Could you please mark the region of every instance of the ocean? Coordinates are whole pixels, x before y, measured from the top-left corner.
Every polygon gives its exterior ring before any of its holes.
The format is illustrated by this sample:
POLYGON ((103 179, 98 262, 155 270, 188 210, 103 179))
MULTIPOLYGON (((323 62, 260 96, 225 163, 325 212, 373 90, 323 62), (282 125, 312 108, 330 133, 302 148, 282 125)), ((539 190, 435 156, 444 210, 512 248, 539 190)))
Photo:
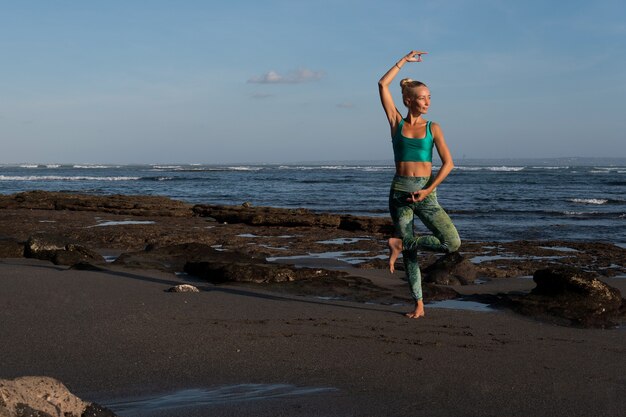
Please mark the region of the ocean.
MULTIPOLYGON (((152 165, 35 164, 0 165, 0 195, 33 190, 75 192, 96 194, 159 195, 191 203, 239 205, 246 201, 254 205, 290 208, 304 207, 314 211, 372 216, 388 216, 387 199, 394 168, 391 162, 363 163, 251 164, 207 165, 192 164, 152 165)), ((457 161, 457 165, 438 190, 439 203, 447 210, 457 227, 462 239, 482 241, 547 240, 603 241, 626 247, 626 163, 582 164, 577 160, 541 161, 492 160, 488 161, 457 161)), ((417 222, 418 231, 424 227, 417 222)))

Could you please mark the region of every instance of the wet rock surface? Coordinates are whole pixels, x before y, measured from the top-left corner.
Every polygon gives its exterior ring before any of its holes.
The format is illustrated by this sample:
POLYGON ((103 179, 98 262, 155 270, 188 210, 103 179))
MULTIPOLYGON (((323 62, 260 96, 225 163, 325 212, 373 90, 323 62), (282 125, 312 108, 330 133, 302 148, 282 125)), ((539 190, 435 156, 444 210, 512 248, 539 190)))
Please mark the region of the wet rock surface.
MULTIPOLYGON (((387 245, 391 224, 387 217, 365 217, 316 213, 309 210, 243 206, 190 205, 160 197, 138 196, 94 196, 63 193, 30 192, 0 197, 0 255, 4 258, 27 255, 80 269, 101 268, 108 266, 149 269, 198 275, 210 285, 222 282, 240 285, 263 285, 269 289, 307 295, 356 300, 376 300, 387 303, 411 302, 406 287, 394 292, 389 289, 407 285, 398 280, 403 273, 396 273, 391 284, 378 285, 358 274, 344 272, 358 268, 362 270, 387 270, 387 245), (103 263, 102 254, 118 258, 111 264, 103 263)), ((419 253, 419 262, 425 277, 424 292, 427 300, 455 298, 458 294, 448 286, 504 278, 531 276, 538 270, 566 266, 574 267, 602 277, 626 276, 626 249, 604 242, 518 240, 509 242, 474 242, 465 240, 458 254, 444 255, 425 252, 419 253)))
POLYGON ((0 379, 0 416, 13 417, 55 417, 59 416, 68 417, 84 417, 88 416, 99 417, 116 417, 114 413, 98 404, 86 402, 75 396, 59 381, 53 378, 38 376, 27 376, 11 380, 5 379, 0 379))
POLYGON ((134 196, 118 195, 102 196, 56 192, 31 191, 10 195, 0 196, 0 209, 60 210, 79 211, 88 211, 126 215, 145 216, 169 216, 178 217, 191 216, 192 205, 181 202, 164 197, 152 196, 134 196))
POLYGON ((626 300, 622 299, 620 291, 608 285, 596 278, 595 274, 589 273, 572 267, 555 267, 536 271, 533 278, 537 285, 530 294, 522 295, 516 295, 512 294, 504 296, 504 303, 509 305, 519 313, 559 324, 604 328, 616 326, 624 317, 626 313, 626 300))

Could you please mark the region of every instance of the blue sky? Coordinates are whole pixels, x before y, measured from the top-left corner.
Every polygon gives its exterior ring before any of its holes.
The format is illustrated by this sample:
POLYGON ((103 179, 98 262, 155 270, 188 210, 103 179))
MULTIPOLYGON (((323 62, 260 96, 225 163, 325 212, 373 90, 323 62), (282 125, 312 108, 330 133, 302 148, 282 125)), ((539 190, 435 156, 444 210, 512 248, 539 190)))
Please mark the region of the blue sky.
MULTIPOLYGON (((428 118, 441 124, 454 158, 603 157, 626 157, 626 104, 626 6, 623 1, 535 1, 491 0, 385 1, 146 1, 26 1, 0 2, 0 137, 3 144, 0 163, 273 163, 332 160, 392 160, 387 122, 379 102, 376 84, 381 75, 412 48, 429 51, 423 62, 406 65, 400 75, 427 82, 433 96, 428 118)), ((393 91, 400 111, 404 112, 395 82, 393 91)))

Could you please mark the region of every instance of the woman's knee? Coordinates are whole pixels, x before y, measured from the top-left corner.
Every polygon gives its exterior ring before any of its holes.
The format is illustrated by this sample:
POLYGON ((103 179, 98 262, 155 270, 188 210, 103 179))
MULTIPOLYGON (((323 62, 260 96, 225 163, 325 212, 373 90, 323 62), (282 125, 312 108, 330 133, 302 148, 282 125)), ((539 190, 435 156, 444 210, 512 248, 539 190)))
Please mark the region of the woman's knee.
POLYGON ((461 240, 457 233, 456 235, 451 237, 451 238, 446 240, 446 245, 448 249, 448 252, 457 252, 461 245, 461 240))

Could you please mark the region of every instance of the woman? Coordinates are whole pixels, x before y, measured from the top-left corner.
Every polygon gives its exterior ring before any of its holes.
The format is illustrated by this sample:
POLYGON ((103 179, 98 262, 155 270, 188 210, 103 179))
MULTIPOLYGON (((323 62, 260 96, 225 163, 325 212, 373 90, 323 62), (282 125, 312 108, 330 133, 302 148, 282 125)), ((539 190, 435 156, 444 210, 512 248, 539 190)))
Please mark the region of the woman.
POLYGON ((460 245, 460 240, 457 230, 446 213, 437 202, 436 188, 447 176, 454 167, 452 159, 439 124, 423 119, 430 105, 430 93, 426 85, 420 82, 407 79, 401 80, 403 103, 409 109, 405 119, 396 107, 389 89, 389 85, 407 62, 420 62, 423 51, 411 51, 387 71, 378 83, 381 102, 390 124, 396 171, 391 187, 389 201, 390 213, 394 224, 396 236, 389 239, 390 256, 389 263, 390 272, 394 273, 394 263, 402 252, 406 272, 415 302, 415 309, 405 315, 411 318, 417 318, 425 316, 421 285, 421 274, 417 260, 418 249, 448 253, 456 251, 460 245), (415 236, 413 230, 413 222, 415 214, 433 234, 433 236, 415 236), (433 179, 432 175, 432 150, 434 144, 443 164, 433 179))

